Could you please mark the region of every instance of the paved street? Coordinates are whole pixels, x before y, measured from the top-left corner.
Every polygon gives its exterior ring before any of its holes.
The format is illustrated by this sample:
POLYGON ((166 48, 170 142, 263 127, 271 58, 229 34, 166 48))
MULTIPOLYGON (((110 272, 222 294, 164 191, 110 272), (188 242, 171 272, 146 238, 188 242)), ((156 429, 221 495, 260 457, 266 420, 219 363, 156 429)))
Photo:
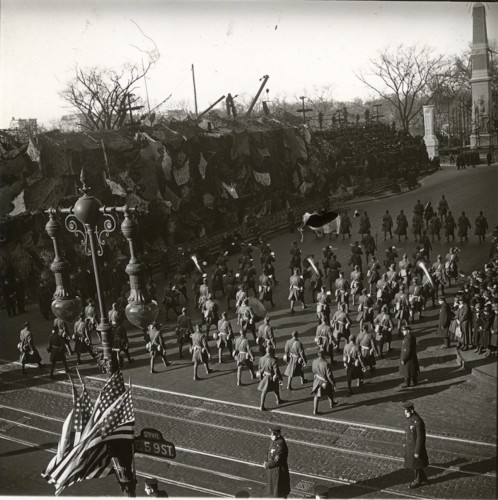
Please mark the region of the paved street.
MULTIPOLYGON (((188 359, 178 360, 172 319, 165 324, 172 367, 157 366, 159 374, 149 375, 148 358, 140 332, 131 329, 129 334, 135 362, 130 369, 125 361, 125 379, 132 378, 138 432, 142 427, 155 427, 177 446, 177 458, 168 462, 137 455, 136 465, 140 483, 138 493, 143 495, 143 475, 157 476, 170 496, 230 496, 243 489, 253 496, 263 496, 265 476, 262 466, 269 440, 267 425, 279 423, 288 442, 293 497, 309 495, 316 483, 328 485, 330 498, 366 497, 375 498, 421 497, 426 498, 496 498, 496 385, 485 384, 458 368, 455 349, 443 349, 434 334, 437 309, 428 308, 423 319, 414 325, 421 368, 420 384, 415 388, 400 390, 399 361, 400 341, 395 334, 391 354, 378 362, 376 374, 367 376, 365 385, 348 398, 343 363, 333 364, 340 406, 330 411, 325 400, 321 404, 321 416, 312 416, 311 381, 302 386, 295 380, 293 391, 281 391, 286 402, 277 408, 271 394, 267 398, 268 412, 260 412, 257 385, 244 371, 242 388, 235 385, 235 364, 224 354, 225 363, 213 365, 215 372, 208 377, 200 367, 198 383, 192 381, 192 366, 188 359), (417 490, 408 490, 411 474, 403 468, 403 440, 404 416, 400 402, 411 399, 427 425, 430 483, 417 490)), ((39 318, 36 305, 30 305, 25 315, 7 319, 2 311, 1 359, 0 438, 3 446, 0 455, 0 494, 51 495, 54 489, 39 476, 55 449, 63 420, 72 406, 70 386, 62 371, 54 382, 33 366, 24 377, 15 361, 19 330, 26 318, 32 322, 35 341, 46 362, 45 346, 51 326, 39 318)), ((468 273, 485 263, 489 250, 489 234, 498 222, 496 192, 498 165, 460 171, 447 167, 425 179, 421 188, 400 195, 355 203, 350 209, 367 210, 375 233, 379 233, 378 254, 382 262, 386 246, 398 242, 383 242, 380 229, 382 215, 387 207, 394 218, 403 208, 409 219, 417 199, 436 205, 444 193, 456 218, 464 209, 473 223, 480 209, 484 211, 490 225, 487 242, 479 245, 472 233, 469 243, 459 244, 462 273, 468 273)), ((282 357, 283 346, 293 329, 298 329, 309 358, 308 373, 313 359, 316 318, 314 305, 291 316, 287 300, 289 251, 292 240, 299 240, 300 234, 283 233, 269 240, 277 258, 276 272, 279 282, 274 291, 275 308, 269 310, 276 332, 278 357, 282 357)), ((112 477, 79 484, 67 490, 64 495, 118 495, 119 489, 112 477)), ((358 239, 358 220, 354 220, 352 241, 331 240, 340 261, 349 275, 349 244, 358 239)), ((87 361, 79 368, 95 397, 105 378, 87 361)), ((299 243, 304 255, 313 254, 320 261, 322 248, 329 240, 317 240, 311 232, 305 234, 304 244, 299 243)), ((438 253, 446 254, 449 245, 444 240, 433 243, 432 262, 438 253)), ((416 245, 412 239, 400 242, 398 253, 412 254, 416 245)), ((217 359, 214 341, 210 342, 213 361, 217 359)), ((353 311, 353 332, 359 331, 353 311)), ((189 311, 194 318, 199 316, 189 303, 189 311)), ((454 286, 447 291, 451 296, 458 288, 454 286)), ((255 262, 259 265, 259 251, 255 251, 255 262)), ((219 296, 222 311, 226 302, 219 296)))

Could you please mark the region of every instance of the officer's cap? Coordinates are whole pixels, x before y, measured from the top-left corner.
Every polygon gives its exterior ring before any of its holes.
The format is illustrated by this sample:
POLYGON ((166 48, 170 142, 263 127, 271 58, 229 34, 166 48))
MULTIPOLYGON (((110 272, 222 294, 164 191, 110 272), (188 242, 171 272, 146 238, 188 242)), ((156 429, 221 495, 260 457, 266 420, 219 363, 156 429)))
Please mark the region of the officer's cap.
POLYGON ((281 427, 279 426, 274 425, 274 426, 269 427, 269 430, 273 433, 280 433, 281 431, 281 427))
POLYGON ((402 405, 405 410, 413 409, 414 407, 414 403, 410 401, 407 401, 402 404, 402 405))
POLYGON ((158 484, 158 482, 156 478, 145 478, 145 485, 148 486, 157 486, 158 484))

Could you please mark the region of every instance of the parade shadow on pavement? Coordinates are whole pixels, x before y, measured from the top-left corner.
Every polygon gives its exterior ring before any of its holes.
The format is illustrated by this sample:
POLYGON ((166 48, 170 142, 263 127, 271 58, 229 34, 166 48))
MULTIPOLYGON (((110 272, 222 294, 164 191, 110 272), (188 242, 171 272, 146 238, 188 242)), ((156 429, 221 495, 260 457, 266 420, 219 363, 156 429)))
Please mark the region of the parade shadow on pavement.
POLYGON ((28 453, 32 453, 34 451, 42 451, 47 450, 58 447, 58 441, 53 442, 45 443, 37 445, 33 445, 15 450, 9 451, 4 453, 0 453, 0 458, 5 458, 9 457, 28 453))
MULTIPOLYGON (((459 465, 463 463, 456 472, 465 472, 483 474, 493 472, 495 472, 497 467, 497 456, 488 458, 478 461, 469 463, 463 458, 459 458, 446 462, 441 463, 437 463, 431 462, 430 466, 446 468, 454 467, 459 465)), ((437 473, 433 474, 437 476, 437 473)))
POLYGON ((359 481, 355 484, 343 485, 331 488, 328 491, 328 498, 353 498, 365 496, 365 488, 369 488, 372 492, 379 491, 399 485, 411 482, 413 479, 413 472, 406 469, 398 469, 387 474, 363 481, 359 481))
MULTIPOLYGON (((340 411, 357 407, 373 406, 388 403, 400 403, 409 399, 415 401, 419 398, 426 396, 431 396, 442 392, 454 386, 466 383, 463 381, 462 381, 445 384, 429 387, 423 387, 419 386, 389 393, 389 395, 378 398, 366 400, 362 400, 354 403, 344 404, 344 409, 339 406, 336 411, 340 411)), ((399 386, 400 380, 396 381, 387 381, 388 387, 384 386, 383 389, 393 388, 399 386)), ((355 391, 356 394, 363 394, 368 391, 363 390, 361 391, 355 391)))

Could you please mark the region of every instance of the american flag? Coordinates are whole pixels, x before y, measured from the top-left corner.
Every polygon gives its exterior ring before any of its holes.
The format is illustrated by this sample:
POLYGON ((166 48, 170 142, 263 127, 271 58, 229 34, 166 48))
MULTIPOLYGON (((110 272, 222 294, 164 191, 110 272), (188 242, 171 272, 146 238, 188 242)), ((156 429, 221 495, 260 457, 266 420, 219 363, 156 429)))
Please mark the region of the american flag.
POLYGON ((83 429, 84 429, 89 421, 92 414, 93 405, 87 390, 84 385, 81 393, 76 399, 75 403, 74 418, 74 426, 75 434, 74 443, 75 445, 80 442, 83 429))
POLYGON ((79 403, 77 420, 79 440, 67 454, 61 462, 57 462, 54 467, 42 474, 48 482, 53 483, 56 487, 56 496, 71 484, 88 479, 100 477, 108 474, 112 469, 112 458, 108 452, 106 442, 113 440, 133 439, 135 419, 131 394, 131 388, 125 389, 123 377, 120 372, 113 375, 101 391, 90 414, 91 402, 85 390, 78 399, 79 403))

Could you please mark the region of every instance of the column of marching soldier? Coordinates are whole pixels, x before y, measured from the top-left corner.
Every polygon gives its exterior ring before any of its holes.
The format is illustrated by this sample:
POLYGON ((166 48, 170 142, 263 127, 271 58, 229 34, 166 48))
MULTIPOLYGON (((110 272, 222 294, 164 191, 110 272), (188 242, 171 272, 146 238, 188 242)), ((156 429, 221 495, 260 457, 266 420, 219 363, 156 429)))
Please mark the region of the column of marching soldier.
MULTIPOLYGON (((434 264, 430 262, 431 242, 425 230, 435 239, 444 223, 446 239, 454 241, 455 222, 444 195, 435 212, 429 201, 424 207, 419 200, 413 210, 412 231, 418 244, 411 260, 406 252, 399 261, 395 246, 388 247, 383 261, 384 273, 376 256, 376 242, 370 233, 371 226, 367 211, 360 216, 359 231, 362 240, 351 245, 350 273, 339 262, 332 246, 324 247, 321 262, 312 255, 303 257, 296 241, 290 248, 290 273, 288 294, 290 313, 294 313, 296 301, 305 309, 305 289, 309 290, 318 321, 315 337, 317 357, 312 364, 314 404, 312 412, 317 413, 320 397, 327 396, 331 407, 336 405, 333 394, 336 387, 331 368, 343 338, 342 361, 346 372, 348 395, 352 395, 352 381, 357 380, 358 388, 362 385, 365 371, 375 374, 376 357, 381 358, 390 351, 393 332, 397 331, 403 342, 400 372, 405 380, 402 387, 417 383, 418 365, 414 341, 408 324, 420 319, 430 298, 434 307, 437 296, 444 298, 444 287, 458 280, 458 247, 451 247, 445 256, 438 255, 434 264), (358 336, 352 333, 350 314, 354 305, 359 328, 358 336), (363 254, 367 260, 364 274, 363 254)), ((201 322, 193 325, 185 306, 178 312, 180 295, 188 302, 186 275, 179 272, 165 287, 163 302, 167 320, 170 309, 177 315, 176 336, 181 359, 184 345, 188 344, 194 367, 194 380, 198 380, 197 370, 199 362, 204 365, 208 374, 213 370, 209 366, 211 356, 208 342, 211 329, 218 349, 219 363, 226 348, 237 364, 237 385, 242 385, 241 372, 244 367, 248 369, 252 378, 260 378, 261 404, 259 409, 264 410, 267 391, 274 391, 277 404, 283 403, 279 391, 282 379, 275 353, 276 341, 270 317, 264 313, 259 317, 267 301, 273 307, 273 289, 277 282, 274 265, 276 255, 267 242, 259 241, 261 272, 259 279, 253 257, 254 245, 242 243, 237 274, 228 268, 228 251, 221 252, 210 280, 200 269, 193 276, 193 303, 201 313, 201 322), (216 292, 221 292, 226 298, 227 311, 235 307, 237 328, 228 318, 227 312, 220 313, 216 292), (254 369, 254 354, 247 335, 249 330, 260 354, 258 370, 254 369), (260 300, 251 303, 250 292, 260 300), (235 339, 234 328, 240 332, 235 339)), ((82 353, 89 353, 94 359, 98 357, 92 348, 91 335, 99 322, 93 299, 88 299, 84 312, 75 324, 72 335, 63 320, 55 319, 49 345, 52 378, 56 361, 62 361, 67 369, 66 354, 76 353, 78 365, 82 353), (74 350, 69 343, 74 339, 74 350)), ((292 379, 298 377, 305 383, 306 354, 296 329, 284 345, 284 359, 286 363, 287 389, 292 390, 292 379)), ((114 333, 114 348, 123 367, 123 352, 131 363, 129 343, 125 326, 124 304, 122 300, 113 304, 109 317, 114 333)), ((154 367, 157 357, 167 366, 166 349, 160 323, 152 323, 144 334, 147 349, 150 354, 150 372, 155 373, 154 367)), ((481 212, 474 223, 479 242, 484 241, 488 223, 481 212)), ((336 235, 351 238, 351 221, 345 211, 336 235)), ((387 209, 382 220, 383 239, 392 238, 393 221, 387 209)), ((408 223, 402 209, 397 218, 396 234, 407 239, 408 223)), ((470 223, 463 212, 458 223, 460 241, 466 240, 470 223)), ((155 285, 149 280, 149 293, 156 296, 155 285)))

